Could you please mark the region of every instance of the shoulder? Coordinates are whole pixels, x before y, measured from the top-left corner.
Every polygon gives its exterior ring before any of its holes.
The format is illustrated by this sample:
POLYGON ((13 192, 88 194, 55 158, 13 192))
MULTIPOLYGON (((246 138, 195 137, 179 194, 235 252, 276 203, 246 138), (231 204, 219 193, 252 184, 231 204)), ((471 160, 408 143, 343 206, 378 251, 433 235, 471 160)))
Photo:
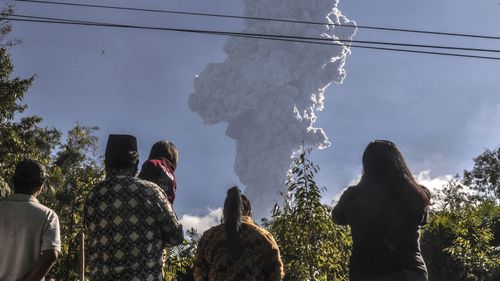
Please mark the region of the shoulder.
POLYGON ((333 208, 332 213, 332 217, 335 223, 342 225, 348 224, 350 220, 350 210, 355 209, 354 203, 355 201, 356 195, 359 191, 359 186, 350 186, 343 192, 336 204, 333 208))
POLYGON ((204 252, 202 251, 207 251, 216 244, 222 239, 224 239, 224 228, 223 224, 221 224, 216 226, 212 227, 204 232, 203 233, 198 243, 198 247, 199 251, 204 252))
POLYGON ((31 205, 34 210, 41 216, 43 216, 45 221, 53 222, 57 222, 59 221, 57 213, 48 207, 38 202, 32 202, 31 205))
POLYGON ((261 235, 266 236, 271 236, 271 233, 269 231, 262 227, 254 223, 244 223, 244 225, 248 227, 248 228, 261 235))
POLYGON ((58 217, 55 211, 40 203, 38 203, 40 210, 41 210, 49 217, 56 217, 56 218, 58 217))
POLYGON ((244 224, 254 237, 258 237, 262 242, 268 246, 274 247, 278 247, 272 234, 266 229, 253 223, 244 223, 244 224))
POLYGON ((224 224, 220 224, 216 226, 214 226, 204 232, 201 239, 209 239, 213 237, 216 237, 221 236, 222 238, 222 233, 224 230, 224 224))
POLYGON ((343 205, 344 202, 347 201, 353 200, 355 198, 359 191, 359 187, 357 186, 349 186, 341 195, 340 197, 337 205, 343 205))
POLYGON ((353 185, 355 186, 350 186, 345 190, 343 194, 346 194, 346 196, 351 196, 355 194, 359 191, 360 187, 359 189, 358 185, 353 185))
POLYGON ((138 178, 134 178, 134 180, 130 183, 139 187, 143 190, 148 194, 152 195, 153 194, 158 195, 158 193, 164 194, 163 190, 155 183, 147 180, 145 180, 138 178))
POLYGON ((155 188, 158 186, 154 183, 140 178, 135 177, 131 179, 131 182, 138 185, 142 187, 149 188, 155 188))

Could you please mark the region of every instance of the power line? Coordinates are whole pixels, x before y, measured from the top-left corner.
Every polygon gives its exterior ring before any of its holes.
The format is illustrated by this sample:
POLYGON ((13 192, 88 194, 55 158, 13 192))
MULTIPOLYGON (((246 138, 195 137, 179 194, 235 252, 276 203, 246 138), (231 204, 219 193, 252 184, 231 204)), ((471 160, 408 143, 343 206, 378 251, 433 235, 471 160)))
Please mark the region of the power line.
POLYGON ((100 27, 105 27, 122 28, 148 30, 167 31, 193 33, 222 36, 228 36, 278 41, 302 43, 319 45, 338 46, 369 49, 387 51, 391 51, 413 53, 435 55, 458 57, 495 60, 500 60, 500 57, 481 56, 453 53, 438 52, 417 50, 379 47, 356 45, 349 45, 332 42, 324 42, 301 40, 296 39, 278 38, 270 36, 268 37, 260 35, 252 35, 233 32, 213 31, 207 30, 185 29, 175 28, 155 27, 119 24, 82 21, 76 21, 64 19, 58 20, 28 19, 5 17, 3 19, 22 22, 43 23, 69 25, 91 26, 100 27))
POLYGON ((74 3, 34 0, 13 0, 19 2, 43 4, 48 4, 69 6, 84 7, 109 9, 133 11, 152 12, 157 13, 176 14, 183 15, 200 16, 224 18, 236 19, 255 20, 275 22, 280 22, 304 24, 319 25, 327 25, 341 27, 345 27, 365 29, 386 31, 424 34, 446 36, 451 36, 475 38, 500 40, 500 36, 496 36, 476 34, 471 34, 447 32, 424 30, 396 28, 374 26, 330 23, 296 20, 283 19, 259 17, 253 17, 232 15, 224 14, 204 13, 180 11, 155 9, 151 9, 130 7, 124 7, 105 5, 74 3))
MULTIPOLYGON (((500 50, 490 49, 484 49, 442 46, 413 44, 395 43, 372 41, 365 41, 347 40, 307 37, 266 34, 231 32, 211 30, 187 29, 143 26, 118 24, 76 20, 48 17, 44 17, 24 15, 16 15, 11 16, 30 19, 33 20, 23 20, 27 22, 34 22, 49 23, 67 23, 91 26, 112 27, 140 29, 183 32, 196 33, 201 33, 215 35, 254 38, 281 41, 305 43, 324 45, 335 45, 351 47, 390 51, 394 51, 429 54, 444 55, 453 55, 463 57, 483 58, 492 59, 499 59, 495 57, 470 55, 451 53, 432 52, 419 50, 401 49, 359 45, 352 45, 351 43, 371 44, 426 48, 433 48, 453 50, 491 52, 500 53, 500 50), (349 43, 347 44, 339 44, 341 43, 349 43)), ((14 19, 10 17, 9 20, 23 21, 20 19, 14 19)))
POLYGON ((61 24, 66 25, 77 25, 86 26, 107 27, 135 29, 182 32, 205 34, 211 35, 239 37, 278 41, 303 43, 319 45, 340 46, 360 48, 387 51, 392 51, 423 54, 437 55, 459 57, 496 60, 500 60, 499 57, 482 56, 453 53, 448 53, 427 51, 406 49, 391 48, 356 45, 349 45, 330 42, 329 43, 294 39, 280 38, 269 36, 254 34, 247 34, 234 32, 214 31, 206 30, 186 29, 142 26, 107 23, 92 22, 86 21, 77 21, 64 19, 54 20, 17 19, 11 18, 4 18, 6 19, 14 21, 40 23, 61 24))
MULTIPOLYGON (((388 42, 375 41, 357 40, 347 40, 336 38, 337 39, 331 38, 305 37, 299 36, 287 35, 269 34, 247 33, 241 33, 241 32, 237 34, 252 36, 274 37, 277 38, 292 39, 314 41, 321 41, 330 42, 335 41, 348 44, 353 43, 390 46, 407 47, 425 48, 436 49, 455 50, 464 51, 485 52, 500 53, 500 50, 496 49, 473 48, 469 47, 463 47, 449 46, 437 45, 415 44, 408 43, 388 42)), ((87 22, 89 21, 70 20, 58 18, 48 17, 43 17, 23 15, 15 14, 16 17, 37 19, 48 20, 71 21, 80 22, 87 22)))

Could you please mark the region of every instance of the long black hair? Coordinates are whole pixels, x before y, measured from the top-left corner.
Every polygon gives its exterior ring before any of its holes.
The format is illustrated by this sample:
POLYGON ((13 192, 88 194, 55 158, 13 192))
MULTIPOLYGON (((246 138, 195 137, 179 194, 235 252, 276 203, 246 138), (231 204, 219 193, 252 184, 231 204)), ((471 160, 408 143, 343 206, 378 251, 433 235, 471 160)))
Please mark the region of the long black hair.
POLYGON ((364 186, 368 188, 378 188, 377 192, 384 192, 390 196, 392 200, 401 202, 413 215, 420 215, 426 207, 430 205, 430 192, 426 187, 418 184, 414 178, 405 161, 401 153, 393 142, 386 140, 376 140, 369 143, 363 155, 363 175, 358 186, 364 186))
POLYGON ((243 202, 241 196, 241 192, 237 186, 235 186, 230 188, 227 192, 227 196, 224 203, 223 217, 224 221, 225 236, 228 248, 231 254, 236 254, 239 252, 240 236, 240 232, 242 223, 243 209, 243 202))

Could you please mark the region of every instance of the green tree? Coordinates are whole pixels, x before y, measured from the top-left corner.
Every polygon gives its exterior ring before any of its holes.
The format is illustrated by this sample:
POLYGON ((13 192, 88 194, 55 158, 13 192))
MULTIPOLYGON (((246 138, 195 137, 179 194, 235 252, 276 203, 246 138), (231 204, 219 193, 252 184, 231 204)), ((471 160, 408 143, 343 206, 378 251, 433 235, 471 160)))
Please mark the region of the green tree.
POLYGON ((313 178, 320 168, 308 159, 311 150, 303 147, 299 157, 295 158, 291 167, 286 185, 288 190, 283 195, 283 201, 281 205, 276 204, 272 212, 271 220, 264 222, 278 243, 285 266, 285 280, 348 280, 348 262, 352 243, 349 230, 345 227, 338 226, 333 223, 331 216, 331 207, 321 203, 321 193, 326 189, 318 187, 313 178))
POLYGON ((474 166, 471 172, 465 171, 463 177, 457 176, 448 183, 436 197, 440 204, 433 209, 428 225, 425 227, 421 241, 422 249, 428 268, 431 280, 484 281, 500 279, 500 248, 499 241, 500 209, 498 205, 498 178, 500 171, 498 152, 487 150, 483 154, 474 159, 474 166))
MULTIPOLYGON (((58 214, 61 226, 62 256, 51 272, 58 280, 76 280, 78 275, 78 262, 79 246, 77 237, 81 229, 81 212, 84 199, 90 188, 98 182, 102 176, 101 164, 97 156, 97 138, 93 135, 98 128, 85 127, 77 124, 68 132, 66 141, 62 144, 60 130, 41 126, 42 118, 38 116, 21 116, 28 106, 22 103, 35 78, 34 75, 28 78, 12 77, 14 67, 8 49, 20 41, 7 39, 11 29, 10 23, 0 19, 0 165, 0 199, 9 194, 12 186, 11 179, 16 165, 21 159, 28 158, 38 160, 47 166, 49 177, 45 186, 45 191, 39 199, 41 203, 51 208, 58 214)), ((3 16, 9 15, 13 12, 11 7, 7 7, 1 12, 3 16)))
POLYGON ((422 248, 431 279, 436 281, 453 280, 461 281, 498 280, 499 275, 500 259, 499 253, 493 244, 493 233, 491 225, 492 220, 500 218, 500 209, 489 201, 476 207, 470 206, 454 211, 442 210, 433 214, 423 234, 422 241, 422 248))
POLYGON ((475 158, 473 167, 471 171, 464 170, 463 183, 478 193, 479 200, 487 200, 498 201, 500 198, 500 147, 495 150, 490 150, 488 149, 480 155, 475 158))
POLYGON ((51 271, 53 276, 58 280, 77 280, 79 271, 79 248, 80 244, 79 235, 83 231, 82 216, 84 201, 90 189, 103 179, 103 171, 100 159, 97 155, 97 138, 94 134, 98 127, 88 127, 77 124, 68 132, 66 141, 55 154, 49 167, 49 190, 39 199, 46 205, 57 213, 60 218, 62 246, 62 258, 51 271))
MULTIPOLYGON (((29 116, 16 119, 28 107, 21 102, 34 80, 34 76, 26 78, 12 77, 14 68, 8 49, 17 43, 17 40, 9 40, 8 35, 11 30, 11 26, 8 21, 0 20, 0 133, 0 199, 10 193, 11 180, 14 170, 16 164, 24 158, 30 158, 35 159, 45 164, 49 164, 52 152, 59 143, 61 135, 59 131, 53 128, 41 127, 40 125, 42 118, 38 116, 29 116)), ((12 7, 7 7, 2 10, 2 16, 10 15, 12 12, 12 7)))

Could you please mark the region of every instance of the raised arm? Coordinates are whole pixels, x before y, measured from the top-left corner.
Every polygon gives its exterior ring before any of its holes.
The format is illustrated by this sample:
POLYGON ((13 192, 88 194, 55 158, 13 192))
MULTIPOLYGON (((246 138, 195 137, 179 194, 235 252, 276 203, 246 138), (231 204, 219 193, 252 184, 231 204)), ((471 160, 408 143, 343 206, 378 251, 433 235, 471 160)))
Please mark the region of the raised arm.
POLYGON ((182 226, 179 222, 170 202, 168 201, 166 193, 158 186, 152 183, 148 183, 148 186, 152 192, 148 197, 150 203, 151 203, 153 215, 160 227, 161 232, 163 241, 167 247, 170 247, 178 245, 182 243, 184 239, 184 235, 182 226))

